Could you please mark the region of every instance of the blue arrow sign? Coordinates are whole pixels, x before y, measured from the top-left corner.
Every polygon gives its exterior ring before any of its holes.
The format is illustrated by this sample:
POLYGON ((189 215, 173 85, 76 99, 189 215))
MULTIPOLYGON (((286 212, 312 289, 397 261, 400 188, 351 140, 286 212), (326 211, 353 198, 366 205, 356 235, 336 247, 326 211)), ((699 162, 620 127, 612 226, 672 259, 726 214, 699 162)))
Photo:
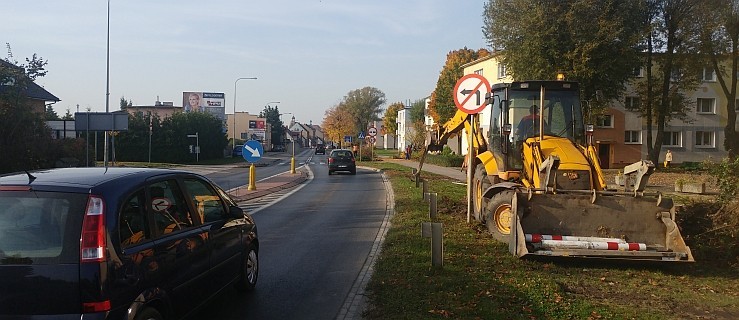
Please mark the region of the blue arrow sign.
POLYGON ((259 141, 255 140, 248 140, 243 146, 242 155, 244 159, 248 162, 252 163, 256 162, 260 160, 264 152, 263 147, 259 141))

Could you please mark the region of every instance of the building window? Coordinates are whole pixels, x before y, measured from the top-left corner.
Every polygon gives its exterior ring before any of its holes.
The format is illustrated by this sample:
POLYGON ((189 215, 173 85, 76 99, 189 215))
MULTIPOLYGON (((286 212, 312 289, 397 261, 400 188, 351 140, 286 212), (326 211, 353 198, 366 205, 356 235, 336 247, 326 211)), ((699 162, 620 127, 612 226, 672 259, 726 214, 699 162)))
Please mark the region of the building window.
POLYGON ((641 136, 641 131, 635 130, 626 130, 625 133, 625 141, 624 139, 625 144, 641 144, 642 142, 641 136))
POLYGON ((498 78, 505 78, 507 75, 506 70, 506 66, 503 64, 498 64, 498 78))
POLYGON ((676 131, 666 131, 664 132, 663 141, 663 146, 672 147, 681 147, 682 145, 682 132, 676 131))
POLYGON ((611 115, 602 115, 597 118, 597 121, 596 126, 602 128, 613 128, 613 116, 611 115))
POLYGON ((703 68, 701 79, 703 81, 712 82, 716 81, 716 76, 713 68, 703 68))
POLYGON ((635 77, 644 77, 644 71, 642 67, 637 67, 632 70, 632 75, 635 77))
POLYGON ((695 146, 699 148, 714 148, 715 146, 715 133, 711 131, 696 131, 695 134, 695 146))
POLYGON ((683 71, 681 69, 677 68, 676 68, 671 71, 670 81, 674 82, 678 82, 682 79, 683 75, 683 71))
POLYGON ((697 98, 697 102, 696 107, 697 113, 702 114, 715 114, 715 99, 713 98, 697 98))
POLYGON ((474 73, 475 74, 479 75, 483 75, 483 69, 477 69, 479 70, 475 70, 474 73))
POLYGON ((627 96, 625 99, 625 107, 630 110, 633 110, 638 109, 639 105, 639 97, 635 96, 627 96))

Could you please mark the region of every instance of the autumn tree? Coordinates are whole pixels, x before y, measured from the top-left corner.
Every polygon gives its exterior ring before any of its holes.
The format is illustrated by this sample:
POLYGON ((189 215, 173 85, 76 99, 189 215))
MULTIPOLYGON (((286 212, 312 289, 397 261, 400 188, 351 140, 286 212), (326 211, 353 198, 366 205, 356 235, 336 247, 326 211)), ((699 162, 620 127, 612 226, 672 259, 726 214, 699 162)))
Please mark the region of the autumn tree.
POLYGON ((431 95, 429 107, 429 113, 436 123, 444 123, 454 115, 457 109, 454 102, 454 93, 452 92, 457 82, 463 75, 463 65, 489 55, 489 51, 485 49, 480 49, 476 51, 465 47, 459 50, 449 52, 444 66, 440 73, 435 89, 431 95))
POLYGON ((344 105, 339 104, 326 110, 324 116, 321 126, 324 130, 324 133, 330 141, 336 141, 341 142, 344 136, 353 135, 356 133, 352 115, 344 105))

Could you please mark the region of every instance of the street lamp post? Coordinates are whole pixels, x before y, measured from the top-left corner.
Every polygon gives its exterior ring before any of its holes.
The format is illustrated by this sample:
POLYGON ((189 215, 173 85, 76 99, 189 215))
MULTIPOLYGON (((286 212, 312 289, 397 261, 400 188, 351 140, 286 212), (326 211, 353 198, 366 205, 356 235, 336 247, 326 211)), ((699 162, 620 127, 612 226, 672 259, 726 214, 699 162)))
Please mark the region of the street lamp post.
POLYGON ((235 149, 236 127, 236 100, 237 92, 236 90, 238 81, 241 80, 255 80, 258 78, 256 77, 242 77, 237 79, 236 79, 234 83, 234 98, 233 107, 234 113, 233 117, 232 142, 232 150, 235 149))
MULTIPOLYGON (((292 143, 292 152, 291 163, 290 172, 291 174, 295 174, 296 173, 295 168, 295 143, 294 138, 291 133, 290 138, 290 139, 292 143)), ((285 114, 290 114, 292 115, 294 113, 280 113, 282 114, 278 114, 281 116, 285 114)))

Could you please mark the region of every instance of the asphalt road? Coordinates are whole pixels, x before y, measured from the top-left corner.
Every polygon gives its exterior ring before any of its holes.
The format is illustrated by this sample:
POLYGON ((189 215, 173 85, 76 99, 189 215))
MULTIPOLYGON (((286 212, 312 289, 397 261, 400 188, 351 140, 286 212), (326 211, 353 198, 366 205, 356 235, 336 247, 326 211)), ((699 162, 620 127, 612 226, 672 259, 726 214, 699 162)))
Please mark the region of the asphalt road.
MULTIPOLYGON (((340 173, 328 176, 325 155, 313 155, 312 150, 306 150, 295 159, 304 164, 312 174, 311 179, 253 215, 259 228, 260 246, 260 272, 256 291, 250 294, 240 294, 233 290, 227 290, 194 318, 201 319, 328 319, 360 317, 358 311, 350 312, 348 307, 362 295, 357 285, 366 278, 371 255, 379 247, 378 243, 386 223, 390 199, 381 174, 372 170, 359 168, 356 175, 340 173)), ((238 174, 221 171, 207 176, 228 188, 224 183, 238 174)), ((268 167, 257 168, 266 174, 284 172, 282 164, 276 163, 268 167)))

